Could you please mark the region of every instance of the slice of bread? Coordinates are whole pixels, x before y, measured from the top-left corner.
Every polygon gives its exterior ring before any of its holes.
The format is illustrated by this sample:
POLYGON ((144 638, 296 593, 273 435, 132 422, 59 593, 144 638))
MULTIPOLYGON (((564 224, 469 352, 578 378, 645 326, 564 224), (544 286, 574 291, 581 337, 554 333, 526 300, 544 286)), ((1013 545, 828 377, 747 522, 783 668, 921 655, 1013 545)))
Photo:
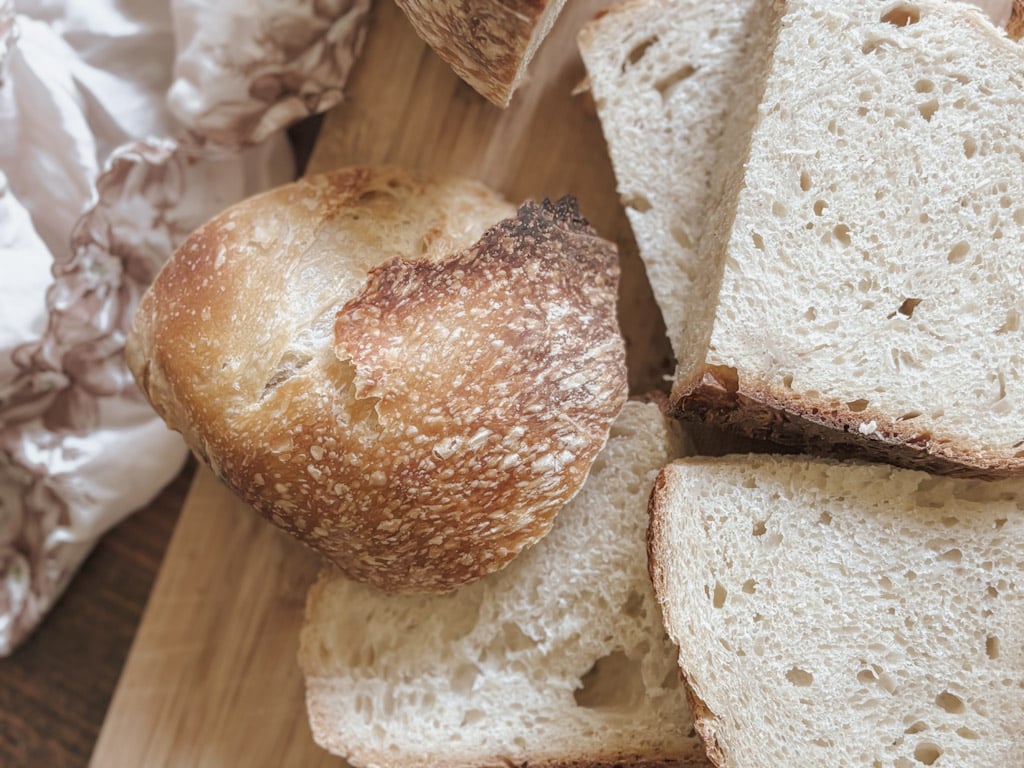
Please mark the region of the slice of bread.
POLYGON ((669 633, 680 646, 680 665, 689 685, 699 728, 717 765, 744 768, 772 766, 952 766, 974 768, 1022 765, 1024 746, 1024 481, 1010 479, 995 482, 946 478, 879 464, 839 464, 823 460, 760 455, 676 462, 660 474, 651 500, 650 567, 669 633))
POLYGON ((681 436, 653 404, 627 403, 579 496, 560 513, 550 534, 503 571, 444 597, 389 596, 326 569, 309 593, 299 657, 307 679, 307 704, 314 736, 319 744, 359 766, 644 765, 707 765, 679 683, 674 647, 667 641, 648 577, 644 547, 647 498, 658 470, 683 451, 681 436))
POLYGON ((751 436, 844 452, 868 453, 903 465, 965 475, 1000 476, 1024 472, 1024 115, 1024 49, 997 30, 980 10, 963 3, 788 0, 770 62, 754 130, 741 154, 746 163, 724 163, 720 200, 701 240, 701 262, 717 276, 712 312, 695 314, 684 339, 698 354, 681 358, 672 395, 680 413, 739 429, 751 436))
POLYGON ((714 169, 729 156, 739 157, 739 151, 729 152, 729 145, 743 142, 753 129, 758 93, 749 83, 767 65, 761 60, 769 54, 774 11, 770 3, 748 0, 731 3, 710 3, 693 0, 633 0, 614 7, 583 27, 578 40, 617 180, 618 191, 627 214, 657 302, 661 309, 674 354, 683 361, 704 351, 690 341, 705 323, 700 315, 712 311, 707 298, 717 287, 717 274, 703 266, 698 249, 710 203, 714 169))
POLYGON ((497 106, 507 107, 526 74, 526 70, 537 49, 552 27, 566 0, 396 0, 417 33, 464 81, 497 106))

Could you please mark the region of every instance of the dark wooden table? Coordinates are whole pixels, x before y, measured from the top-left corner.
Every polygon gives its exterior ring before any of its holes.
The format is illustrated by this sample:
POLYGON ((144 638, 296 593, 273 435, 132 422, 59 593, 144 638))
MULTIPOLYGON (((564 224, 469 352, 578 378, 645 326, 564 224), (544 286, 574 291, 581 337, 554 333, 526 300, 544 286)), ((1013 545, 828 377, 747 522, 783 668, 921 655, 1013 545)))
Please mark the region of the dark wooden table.
POLYGON ((0 765, 4 768, 58 768, 86 766, 184 499, 194 470, 193 461, 152 503, 109 532, 99 543, 69 587, 34 635, 9 658, 0 659, 0 765))

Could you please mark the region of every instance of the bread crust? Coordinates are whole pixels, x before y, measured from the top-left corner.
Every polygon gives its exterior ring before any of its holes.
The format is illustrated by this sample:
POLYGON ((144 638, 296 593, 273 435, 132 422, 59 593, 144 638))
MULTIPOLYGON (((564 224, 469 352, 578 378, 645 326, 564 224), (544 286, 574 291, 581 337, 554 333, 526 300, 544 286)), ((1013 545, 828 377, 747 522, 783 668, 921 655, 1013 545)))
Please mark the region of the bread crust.
POLYGON ((1024 0, 1013 0, 1010 18, 1007 23, 1006 31, 1011 40, 1020 40, 1024 37, 1024 0))
POLYGON ((141 303, 127 351, 128 364, 155 408, 228 485, 263 515, 325 556, 350 576, 391 592, 447 591, 497 570, 548 532, 557 511, 577 493, 626 398, 625 353, 615 314, 618 273, 616 246, 596 236, 571 200, 522 205, 518 214, 495 225, 469 249, 452 249, 465 236, 455 208, 490 216, 505 205, 475 182, 431 179, 393 169, 358 168, 305 180, 230 210, 195 233, 169 262, 141 303), (389 258, 359 279, 336 265, 391 249, 382 233, 395 228, 425 252, 389 258), (426 232, 406 232, 426 194, 438 209, 421 220, 426 232), (303 301, 317 306, 319 321, 298 317, 303 301))
MULTIPOLYGON (((655 479, 648 503, 648 525, 646 539, 648 570, 656 599, 660 609, 665 630, 675 644, 676 633, 674 627, 679 619, 674 614, 671 602, 668 598, 669 590, 665 571, 662 545, 667 539, 668 534, 665 528, 666 515, 664 511, 670 503, 668 497, 671 480, 668 475, 673 471, 671 463, 660 471, 655 479)), ((693 716, 694 728, 704 744, 707 760, 719 768, 725 765, 725 757, 711 725, 715 716, 693 689, 681 667, 679 676, 693 716)))
MULTIPOLYGON (((462 759, 450 753, 441 758, 424 755, 423 760, 410 762, 408 758, 396 760, 393 756, 371 751, 363 751, 357 746, 339 741, 318 741, 319 746, 343 758, 354 766, 374 766, 378 768, 708 768, 708 762, 703 757, 679 760, 670 757, 656 758, 646 755, 617 753, 598 755, 583 755, 576 757, 553 757, 524 761, 515 761, 510 758, 497 756, 490 760, 481 761, 480 755, 467 755, 462 759)), ((307 679, 307 704, 310 696, 309 690, 317 681, 307 679)), ((319 715, 310 711, 311 718, 319 715)))
POLYGON ((678 418, 730 430, 758 440, 765 440, 793 449, 829 456, 885 461, 898 466, 952 476, 994 479, 1019 475, 1024 471, 1024 457, 984 452, 981 448, 916 429, 912 420, 900 420, 874 409, 852 412, 848 407, 818 398, 809 398, 752 375, 738 375, 734 368, 706 364, 698 375, 685 382, 678 382, 672 394, 672 414, 678 418))
POLYGON ((507 107, 537 44, 535 36, 543 33, 544 22, 559 12, 566 0, 396 0, 418 34, 460 77, 491 102, 500 107, 507 107))

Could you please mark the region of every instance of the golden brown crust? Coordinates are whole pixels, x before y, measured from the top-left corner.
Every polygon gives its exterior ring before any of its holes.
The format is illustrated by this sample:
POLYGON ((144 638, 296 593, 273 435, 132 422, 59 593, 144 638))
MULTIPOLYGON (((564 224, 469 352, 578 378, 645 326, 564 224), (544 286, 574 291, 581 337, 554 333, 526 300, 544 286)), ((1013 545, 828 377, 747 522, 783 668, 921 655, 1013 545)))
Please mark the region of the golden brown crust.
POLYGON ((738 376, 734 369, 721 366, 705 366, 697 377, 673 390, 673 413, 676 417, 734 431, 756 440, 767 440, 785 447, 828 456, 882 460, 903 467, 962 477, 998 478, 1019 475, 1024 469, 1024 456, 987 455, 980 450, 915 428, 913 421, 894 419, 882 412, 870 408, 853 413, 847 405, 801 397, 798 392, 784 391, 753 376, 738 376), (861 425, 871 424, 862 432, 861 425))
POLYGON ((725 754, 717 738, 714 723, 717 719, 715 715, 695 692, 684 674, 682 678, 682 683, 694 720, 694 727, 704 744, 707 757, 712 764, 720 768, 726 764, 725 754))
POLYGON ((474 214, 496 222, 506 206, 473 182, 435 181, 389 169, 352 169, 303 181, 227 212, 191 236, 164 270, 140 306, 128 353, 128 363, 158 411, 244 500, 354 577, 390 591, 446 591, 498 569, 547 532, 557 511, 577 492, 626 397, 625 353, 615 316, 618 270, 615 246, 597 237, 570 202, 523 205, 517 216, 492 227, 475 246, 467 237, 474 214))
POLYGON ((542 33, 545 20, 558 12, 566 0, 396 0, 419 36, 467 83, 494 104, 504 107, 508 105, 536 44, 534 36, 542 33))
POLYGON ((1006 30, 1009 37, 1014 40, 1021 40, 1024 36, 1024 0, 1013 0, 1010 18, 1007 23, 1006 30))
MULTIPOLYGON (((669 535, 665 528, 670 501, 667 497, 672 482, 669 476, 674 470, 671 463, 659 472, 654 482, 648 504, 648 519, 647 540, 648 570, 667 634, 675 643, 678 633, 673 629, 680 617, 674 616, 664 567, 666 542, 669 535)), ((725 765, 725 756, 717 739, 713 725, 716 717, 694 691, 684 671, 680 668, 680 679, 692 713, 694 728, 704 744, 707 758, 711 764, 721 767, 725 765)))

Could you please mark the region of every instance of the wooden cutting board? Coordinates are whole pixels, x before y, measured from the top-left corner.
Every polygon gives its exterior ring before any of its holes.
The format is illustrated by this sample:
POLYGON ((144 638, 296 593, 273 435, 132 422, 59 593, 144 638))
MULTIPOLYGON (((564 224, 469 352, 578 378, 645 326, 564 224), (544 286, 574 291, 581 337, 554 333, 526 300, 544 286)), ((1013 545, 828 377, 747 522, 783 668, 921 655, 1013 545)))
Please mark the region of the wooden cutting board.
MULTIPOLYGON (((190 492, 90 762, 94 768, 265 766, 335 766, 344 764, 314 745, 306 722, 302 678, 295 659, 305 593, 318 568, 317 558, 258 518, 205 470, 200 470, 190 492)), ((311 172, 360 163, 393 163, 480 178, 513 200, 576 193, 582 210, 602 235, 619 243, 623 267, 620 319, 628 344, 631 389, 638 393, 657 385, 668 368, 668 345, 621 206, 600 128, 588 97, 571 95, 585 74, 574 43, 578 28, 611 0, 572 0, 531 67, 531 78, 506 112, 491 106, 460 81, 420 42, 391 0, 379 0, 370 23, 365 50, 349 85, 347 102, 327 116, 310 165, 311 172)))

